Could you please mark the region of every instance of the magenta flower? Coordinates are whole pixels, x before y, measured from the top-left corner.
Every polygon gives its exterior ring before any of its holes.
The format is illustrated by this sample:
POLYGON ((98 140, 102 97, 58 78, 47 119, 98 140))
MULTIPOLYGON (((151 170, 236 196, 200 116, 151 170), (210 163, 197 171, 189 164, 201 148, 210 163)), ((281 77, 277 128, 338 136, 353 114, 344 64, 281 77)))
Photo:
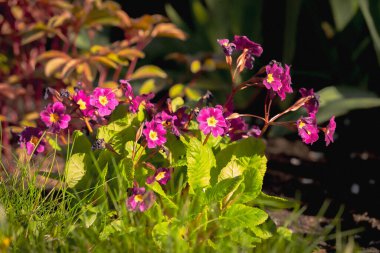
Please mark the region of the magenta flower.
POLYGON ((229 43, 229 40, 227 39, 217 39, 218 44, 222 47, 223 50, 225 55, 227 56, 231 56, 233 52, 236 48, 236 45, 233 43, 229 43))
POLYGON ((90 104, 96 108, 100 116, 102 117, 110 115, 119 103, 115 95, 110 88, 99 88, 99 87, 94 90, 92 95, 90 98, 90 104))
POLYGON ((165 128, 169 128, 174 135, 179 136, 180 134, 180 132, 178 128, 175 124, 176 119, 177 121, 177 116, 174 114, 169 114, 168 112, 164 111, 161 112, 155 115, 155 120, 157 123, 161 123, 165 128))
POLYGON ((258 57, 262 55, 263 49, 260 44, 258 44, 250 40, 245 36, 239 36, 235 35, 234 38, 233 44, 236 45, 236 49, 239 50, 243 50, 243 51, 242 55, 238 58, 238 62, 242 62, 244 63, 244 67, 248 69, 252 69, 253 68, 254 60, 255 60, 254 56, 258 57))
POLYGON ((168 168, 158 168, 155 172, 153 176, 148 177, 146 181, 148 184, 152 184, 155 180, 156 181, 162 185, 166 185, 169 180, 170 180, 172 171, 168 168))
POLYGON ((263 49, 260 44, 254 42, 250 40, 245 36, 241 36, 235 35, 234 38, 233 44, 235 45, 237 50, 245 50, 249 51, 250 54, 257 57, 260 57, 263 51, 263 49))
POLYGON ((281 99, 282 100, 286 99, 286 93, 292 93, 293 91, 291 84, 290 68, 289 66, 285 64, 285 68, 282 67, 281 64, 275 61, 273 61, 268 65, 266 66, 266 70, 267 76, 263 81, 264 86, 268 89, 271 89, 277 93, 281 99))
POLYGON ((283 74, 281 77, 281 81, 282 85, 277 92, 282 101, 283 100, 286 98, 286 93, 293 93, 293 90, 291 86, 292 80, 291 82, 290 68, 291 67, 286 64, 284 69, 283 74))
POLYGON ((282 67, 275 62, 272 64, 270 64, 266 66, 266 70, 267 76, 263 81, 264 86, 268 89, 272 89, 272 90, 277 92, 281 87, 282 85, 281 79, 284 71, 282 67))
POLYGON ((308 90, 304 88, 302 88, 298 91, 300 92, 302 97, 310 97, 310 99, 306 102, 304 106, 309 114, 311 114, 315 115, 317 112, 319 108, 319 95, 315 94, 313 89, 308 90))
POLYGON ((138 96, 135 97, 130 103, 130 111, 134 113, 138 112, 140 108, 141 107, 148 111, 152 110, 154 108, 154 104, 153 104, 149 101, 154 98, 154 93, 148 93, 150 94, 145 94, 138 96))
POLYGON ((35 154, 40 153, 42 153, 45 149, 45 145, 46 145, 45 141, 41 138, 43 134, 43 132, 41 129, 32 127, 27 127, 21 132, 19 141, 21 148, 26 148, 28 156, 29 155, 31 155, 35 149, 35 154))
POLYGON ((144 187, 137 187, 135 186, 134 188, 130 188, 131 193, 126 202, 127 209, 130 211, 136 211, 143 212, 150 208, 154 203, 155 199, 155 197, 154 193, 150 191, 148 192, 147 193, 144 187))
POLYGON ((210 108, 205 108, 201 109, 197 118, 197 120, 199 124, 199 129, 206 135, 210 133, 215 137, 223 135, 226 132, 227 128, 227 123, 224 117, 223 116, 223 112, 221 109, 217 108, 209 107, 210 108))
POLYGON ((317 141, 319 137, 318 134, 319 131, 317 126, 315 117, 312 114, 311 117, 301 117, 297 122, 298 133, 299 135, 302 139, 304 143, 308 144, 312 144, 316 141, 317 141))
POLYGON ((90 96, 87 96, 85 92, 83 90, 79 90, 73 97, 73 101, 77 104, 79 109, 83 115, 83 116, 91 118, 94 116, 94 111, 95 111, 94 107, 90 104, 90 96))
POLYGON ((68 128, 68 124, 71 119, 70 115, 66 114, 65 113, 66 108, 65 107, 61 102, 56 102, 52 104, 48 104, 46 108, 40 114, 41 119, 53 132, 57 132, 62 129, 68 128))
POLYGON ((333 138, 336 128, 335 116, 334 116, 330 119, 329 123, 326 128, 324 132, 325 132, 325 138, 326 146, 327 146, 332 142, 334 142, 334 138, 333 138))
POLYGON ((166 139, 165 134, 166 136, 166 131, 162 124, 153 120, 145 123, 145 128, 143 131, 143 133, 146 139, 148 144, 148 148, 154 148, 158 146, 160 146, 166 143, 166 139))

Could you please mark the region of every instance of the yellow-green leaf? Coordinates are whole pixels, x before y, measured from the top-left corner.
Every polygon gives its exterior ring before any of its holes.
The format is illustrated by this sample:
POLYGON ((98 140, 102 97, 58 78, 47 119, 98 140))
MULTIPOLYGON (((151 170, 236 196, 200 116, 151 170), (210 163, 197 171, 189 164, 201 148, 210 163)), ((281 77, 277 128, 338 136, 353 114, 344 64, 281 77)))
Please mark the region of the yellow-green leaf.
POLYGON ((62 58, 56 58, 49 60, 45 66, 44 72, 47 77, 49 77, 60 68, 68 61, 68 59, 62 58))
POLYGON ((183 84, 176 84, 172 86, 169 90, 169 94, 170 98, 174 98, 176 97, 183 96, 184 91, 185 87, 183 84))
POLYGON ((152 65, 146 65, 136 70, 132 75, 131 79, 154 78, 166 78, 167 76, 167 74, 160 68, 156 66, 152 65))
POLYGON ((142 85, 140 89, 140 94, 149 94, 149 93, 154 91, 156 87, 155 82, 155 80, 153 79, 149 79, 145 81, 142 85))
POLYGON ((85 154, 83 153, 77 153, 72 155, 69 159, 66 164, 65 175, 65 181, 68 187, 72 188, 81 180, 85 173, 85 162, 84 164, 85 154))

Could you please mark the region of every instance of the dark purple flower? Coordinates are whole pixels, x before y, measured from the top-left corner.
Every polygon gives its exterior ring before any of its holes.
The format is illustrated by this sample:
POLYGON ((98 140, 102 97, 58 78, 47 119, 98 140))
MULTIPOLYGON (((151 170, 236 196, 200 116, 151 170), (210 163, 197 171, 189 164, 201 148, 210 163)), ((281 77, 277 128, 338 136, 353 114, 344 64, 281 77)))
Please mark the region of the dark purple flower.
POLYGON ((217 108, 209 107, 210 108, 205 108, 201 109, 197 118, 197 120, 199 124, 199 129, 206 135, 210 133, 215 137, 223 135, 226 131, 228 126, 226 121, 223 115, 223 111, 221 109, 217 108))
POLYGON ((245 36, 239 36, 235 35, 234 38, 233 44, 235 44, 237 50, 241 50, 243 51, 241 55, 239 57, 237 61, 238 62, 238 66, 240 73, 244 68, 251 69, 252 69, 255 60, 254 56, 258 57, 262 55, 263 50, 260 44, 258 44, 250 40, 245 36))
POLYGON ((148 177, 146 181, 148 184, 152 184, 155 180, 156 181, 162 185, 166 185, 169 180, 170 180, 172 171, 168 168, 158 168, 155 172, 153 176, 148 177))
POLYGON ((147 193, 144 187, 135 187, 130 189, 131 190, 131 194, 128 198, 126 202, 127 208, 130 211, 136 211, 143 212, 150 208, 154 203, 155 199, 155 197, 154 193, 150 191, 148 192, 147 193))
POLYGON ((188 123, 190 119, 190 117, 188 113, 186 113, 187 107, 182 107, 178 109, 177 109, 175 113, 174 113, 176 117, 174 121, 174 124, 177 129, 183 129, 188 123))
POLYGON ((165 134, 166 136, 166 131, 162 124, 153 120, 145 123, 145 128, 143 131, 143 133, 146 138, 148 144, 148 148, 155 148, 156 146, 160 146, 166 143, 166 139, 165 134))
POLYGON ((87 96, 85 92, 83 90, 79 90, 73 97, 73 101, 77 104, 79 109, 83 115, 83 116, 91 118, 94 116, 94 111, 95 111, 94 107, 90 104, 90 96, 87 96))
POLYGON ((298 91, 300 92, 302 97, 310 97, 310 99, 306 102, 304 106, 309 114, 316 114, 319 108, 319 95, 315 94, 313 89, 308 90, 304 88, 302 88, 298 91))
POLYGON ((241 36, 235 35, 234 38, 233 44, 235 45, 237 50, 246 50, 250 52, 248 53, 254 56, 259 57, 260 57, 263 51, 263 49, 260 44, 254 42, 250 40, 245 36, 241 36))
POLYGON ((229 43, 229 40, 227 39, 218 39, 217 41, 220 46, 221 46, 223 50, 225 55, 227 56, 231 56, 236 47, 237 46, 233 43, 229 43))
POLYGON ((261 134, 261 130, 258 126, 254 125, 248 132, 247 134, 248 136, 252 136, 258 138, 261 134))
POLYGON ((66 114, 65 113, 66 108, 65 107, 61 102, 56 102, 52 104, 48 104, 46 108, 40 114, 41 119, 46 125, 46 126, 50 127, 53 132, 57 132, 62 129, 68 128, 68 124, 71 119, 70 115, 66 114))
POLYGON ((152 110, 154 108, 154 104, 153 104, 149 101, 155 97, 154 93, 148 93, 150 94, 145 94, 138 96, 135 97, 130 103, 130 111, 134 113, 138 112, 140 108, 142 108, 148 111, 152 110))
POLYGON ((99 87, 94 90, 92 95, 90 98, 90 104, 96 108, 100 116, 102 117, 110 115, 119 103, 117 99, 116 98, 115 93, 109 88, 99 88, 99 87))
POLYGON ((329 123, 326 128, 325 133, 325 138, 326 146, 327 146, 332 142, 334 142, 334 138, 333 138, 336 128, 335 116, 334 116, 330 119, 329 123))
POLYGON ((318 134, 319 131, 317 126, 315 117, 312 115, 309 117, 301 117, 297 122, 297 127, 299 136, 301 137, 304 143, 308 144, 312 144, 316 141, 317 141, 319 137, 318 134))
MULTIPOLYGON (((223 114, 223 115, 227 122, 228 129, 227 133, 231 140, 231 141, 235 141, 241 139, 246 133, 248 129, 248 125, 245 123, 244 119, 238 116, 238 114, 237 113, 237 117, 230 117, 233 113, 226 108, 223 114)), ((223 106, 216 106, 216 108, 223 110, 223 106)), ((231 109, 233 109, 232 106, 231 109)))
POLYGON ((32 154, 35 149, 36 153, 34 154, 43 152, 45 149, 45 145, 46 145, 45 141, 41 138, 43 134, 43 132, 41 129, 32 127, 27 127, 21 132, 19 141, 20 143, 21 148, 26 148, 28 156, 32 154))
POLYGON ((175 124, 176 119, 177 121, 177 117, 175 114, 171 114, 165 111, 163 111, 155 115, 155 121, 160 123, 166 128, 167 128, 171 129, 172 133, 177 136, 181 135, 180 134, 180 132, 178 128, 175 124))

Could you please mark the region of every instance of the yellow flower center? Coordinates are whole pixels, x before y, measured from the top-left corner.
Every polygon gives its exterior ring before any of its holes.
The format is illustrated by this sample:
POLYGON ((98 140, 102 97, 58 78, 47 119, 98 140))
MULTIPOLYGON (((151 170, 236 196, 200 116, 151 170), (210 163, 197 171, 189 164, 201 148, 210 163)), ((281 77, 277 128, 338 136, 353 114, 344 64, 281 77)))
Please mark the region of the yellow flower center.
POLYGON ((299 124, 298 128, 301 129, 306 125, 305 123, 301 121, 299 124))
POLYGON ((272 83, 274 81, 273 74, 268 74, 267 77, 267 81, 268 83, 272 83))
POLYGON ((156 132, 152 130, 150 130, 149 134, 149 138, 154 141, 156 141, 158 138, 157 132, 156 132))
POLYGON ((57 123, 58 122, 60 118, 59 115, 58 115, 55 113, 51 113, 50 116, 50 122, 53 123, 57 123))
POLYGON ((137 195, 136 194, 134 198, 135 202, 142 202, 143 200, 143 196, 140 194, 137 195))
POLYGON ((212 115, 211 117, 207 118, 207 122, 208 126, 212 127, 216 127, 217 122, 218 124, 218 120, 216 120, 212 115))
POLYGON ((108 100, 106 96, 99 96, 99 100, 100 104, 102 104, 104 107, 107 103, 108 104, 109 101, 108 100))
POLYGON ((35 146, 38 144, 39 140, 40 139, 34 136, 32 136, 30 140, 30 144, 31 143, 35 146))
POLYGON ((85 102, 81 99, 80 98, 78 102, 77 100, 77 104, 79 105, 79 109, 82 110, 86 110, 87 106, 86 107, 86 102, 85 102))
POLYGON ((156 176, 155 179, 158 181, 164 178, 166 173, 167 172, 161 171, 163 172, 159 172, 156 176))

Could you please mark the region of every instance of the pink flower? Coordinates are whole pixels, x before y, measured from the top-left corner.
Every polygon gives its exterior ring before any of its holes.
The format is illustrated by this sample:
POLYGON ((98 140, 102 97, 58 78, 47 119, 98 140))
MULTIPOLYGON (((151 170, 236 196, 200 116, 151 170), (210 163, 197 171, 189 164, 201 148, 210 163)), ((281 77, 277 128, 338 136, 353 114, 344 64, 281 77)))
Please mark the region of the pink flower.
POLYGON ((95 111, 94 107, 90 104, 90 96, 87 96, 85 92, 83 90, 79 90, 73 97, 73 100, 77 105, 83 116, 91 118, 94 116, 94 111, 95 111))
POLYGON ((43 132, 41 129, 32 127, 27 127, 21 132, 20 136, 20 140, 19 140, 21 148, 26 148, 28 156, 29 155, 31 155, 35 149, 35 154, 40 153, 41 153, 45 150, 45 146, 46 144, 44 140, 40 140, 43 134, 43 132))
POLYGON ((162 185, 166 185, 169 180, 170 180, 172 171, 168 168, 158 168, 155 172, 153 176, 148 177, 146 181, 148 184, 152 184, 155 180, 156 181, 162 185))
POLYGON ((286 97, 286 93, 292 93, 293 91, 291 87, 291 83, 290 68, 289 66, 285 64, 285 68, 284 68, 278 63, 272 60, 271 64, 270 64, 266 66, 266 70, 267 76, 263 81, 264 86, 268 89, 272 89, 274 91, 280 96, 281 100, 284 100, 286 97))
POLYGON ((166 139, 165 134, 166 136, 166 131, 162 124, 153 120, 152 121, 145 123, 145 128, 143 131, 143 133, 146 139, 148 144, 148 148, 154 148, 158 146, 160 146, 166 143, 166 139))
POLYGON ((227 39, 217 39, 218 44, 222 47, 223 51, 226 56, 231 56, 233 52, 236 48, 236 45, 233 43, 229 43, 229 40, 227 39))
POLYGON ((50 127, 53 132, 57 132, 62 129, 68 128, 68 124, 71 119, 70 115, 66 114, 65 113, 66 108, 65 107, 61 102, 56 102, 52 104, 48 104, 46 108, 40 114, 41 119, 46 125, 46 126, 50 127))
POLYGON ((316 124, 316 120, 314 116, 310 116, 312 117, 301 117, 297 122, 298 133, 300 137, 301 137, 304 143, 308 144, 312 144, 316 141, 317 141, 319 137, 318 134, 319 130, 316 124))
POLYGON ((325 138, 326 146, 327 146, 332 142, 334 142, 334 138, 333 138, 336 128, 335 116, 334 116, 330 119, 329 123, 326 128, 324 132, 325 132, 325 138))
POLYGON ((128 80, 121 80, 118 82, 120 82, 122 86, 125 91, 125 95, 127 103, 129 103, 129 110, 134 113, 137 113, 141 105, 145 110, 150 110, 154 108, 154 105, 149 101, 154 98, 154 93, 144 94, 140 96, 135 96, 133 89, 131 85, 128 80))
POLYGON ((224 117, 223 116, 223 112, 221 109, 217 108, 209 107, 211 108, 203 108, 199 113, 197 120, 199 124, 199 129, 206 135, 210 133, 215 137, 223 135, 226 132, 227 128, 227 123, 224 117))
POLYGON ((313 89, 308 90, 304 88, 302 88, 298 91, 300 92, 302 97, 310 97, 310 99, 306 102, 304 106, 309 114, 311 114, 315 115, 317 112, 319 108, 319 96, 316 94, 315 94, 313 89))
POLYGON ((90 104, 96 108, 98 109, 99 116, 103 117, 106 116, 110 115, 119 103, 115 95, 110 88, 101 88, 97 87, 93 92, 93 94, 90 98, 90 104))
POLYGON ((136 187, 127 189, 131 191, 131 193, 126 202, 127 209, 130 211, 136 211, 143 212, 150 208, 154 203, 155 199, 155 197, 154 193, 150 191, 148 192, 147 193, 144 187, 139 187, 135 186, 136 187))

